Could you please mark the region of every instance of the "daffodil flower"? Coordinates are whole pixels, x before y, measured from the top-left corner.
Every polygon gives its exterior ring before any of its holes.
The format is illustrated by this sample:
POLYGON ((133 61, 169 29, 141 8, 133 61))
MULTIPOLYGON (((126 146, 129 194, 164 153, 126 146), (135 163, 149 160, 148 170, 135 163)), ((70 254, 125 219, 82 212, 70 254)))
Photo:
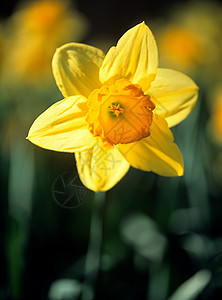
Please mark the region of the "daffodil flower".
POLYGON ((148 26, 144 22, 128 30, 119 40, 116 47, 112 47, 105 56, 101 50, 87 45, 76 43, 69 43, 57 49, 52 63, 55 80, 65 99, 54 104, 39 116, 32 125, 28 135, 29 140, 40 147, 52 150, 75 153, 76 162, 80 178, 85 186, 94 191, 105 191, 113 187, 126 173, 130 166, 146 171, 151 171, 164 176, 181 176, 183 172, 183 160, 180 150, 174 142, 173 134, 169 128, 179 123, 192 111, 197 99, 197 86, 190 78, 179 72, 168 69, 158 68, 158 55, 156 42, 148 26))

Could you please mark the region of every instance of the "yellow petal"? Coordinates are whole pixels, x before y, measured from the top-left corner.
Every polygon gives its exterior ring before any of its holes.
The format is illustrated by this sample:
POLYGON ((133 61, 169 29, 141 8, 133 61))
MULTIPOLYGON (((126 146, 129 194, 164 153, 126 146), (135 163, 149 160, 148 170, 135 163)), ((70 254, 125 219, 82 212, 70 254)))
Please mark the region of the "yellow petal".
POLYGON ((155 77, 158 65, 158 54, 157 49, 156 42, 149 28, 145 23, 141 23, 129 30, 122 36, 118 42, 116 47, 112 47, 107 54, 100 70, 100 78, 101 82, 106 83, 104 82, 112 83, 121 78, 125 78, 131 81, 132 83, 140 85, 144 91, 149 88, 151 82, 155 77))
POLYGON ((85 97, 80 96, 74 96, 65 99, 56 103, 50 107, 37 118, 31 127, 27 138, 33 143, 43 148, 56 151, 69 152, 82 151, 91 148, 95 144, 96 140, 87 129, 87 124, 85 120, 85 116, 87 111, 87 106, 85 97))
POLYGON ((102 51, 94 47, 82 44, 76 43, 69 43, 57 49, 54 55, 52 62, 52 67, 54 76, 57 84, 64 97, 75 95, 82 95, 88 97, 92 90, 101 86, 99 79, 99 69, 102 64, 103 58, 104 60, 104 55, 102 51))
POLYGON ((187 117, 187 115, 191 112, 195 105, 198 97, 198 87, 191 78, 187 76, 180 72, 168 69, 161 69, 161 68, 157 70, 157 74, 155 80, 152 82, 151 87, 147 92, 152 95, 153 95, 156 106, 155 113, 156 113, 164 117, 168 123, 169 127, 171 127, 177 124, 187 117))
POLYGON ((176 144, 173 141, 173 136, 170 129, 168 127, 167 122, 163 118, 159 116, 154 114, 153 118, 153 122, 150 128, 151 135, 141 141, 129 144, 118 145, 119 150, 130 164, 132 166, 136 168, 141 169, 145 171, 152 171, 160 175, 165 176, 179 176, 183 175, 183 159, 180 151, 176 144))
POLYGON ((78 171, 81 180, 84 185, 88 188, 94 191, 106 191, 110 189, 121 180, 121 178, 125 175, 129 168, 129 164, 123 157, 117 148, 111 149, 104 148, 99 140, 92 149, 81 152, 76 152, 75 155, 78 171))

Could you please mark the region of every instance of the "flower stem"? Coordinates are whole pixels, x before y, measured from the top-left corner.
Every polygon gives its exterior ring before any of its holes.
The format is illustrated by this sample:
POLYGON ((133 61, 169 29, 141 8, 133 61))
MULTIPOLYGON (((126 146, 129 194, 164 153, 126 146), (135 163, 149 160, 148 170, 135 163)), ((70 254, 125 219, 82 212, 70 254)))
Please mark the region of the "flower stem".
POLYGON ((95 299, 95 295, 96 283, 99 271, 100 265, 100 257, 102 241, 103 223, 103 215, 105 199, 105 192, 96 192, 94 200, 94 206, 91 219, 90 232, 88 251, 86 256, 85 269, 85 280, 82 295, 82 300, 90 300, 95 299))

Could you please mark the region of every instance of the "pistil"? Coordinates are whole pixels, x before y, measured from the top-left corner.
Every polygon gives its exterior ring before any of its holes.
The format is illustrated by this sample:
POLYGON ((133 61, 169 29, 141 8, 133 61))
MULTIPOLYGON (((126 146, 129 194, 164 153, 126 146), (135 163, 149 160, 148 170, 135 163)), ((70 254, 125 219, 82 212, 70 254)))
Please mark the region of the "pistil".
POLYGON ((116 115, 116 117, 119 117, 119 115, 124 113, 125 110, 119 106, 121 105, 119 104, 116 105, 112 104, 110 108, 108 109, 116 115))

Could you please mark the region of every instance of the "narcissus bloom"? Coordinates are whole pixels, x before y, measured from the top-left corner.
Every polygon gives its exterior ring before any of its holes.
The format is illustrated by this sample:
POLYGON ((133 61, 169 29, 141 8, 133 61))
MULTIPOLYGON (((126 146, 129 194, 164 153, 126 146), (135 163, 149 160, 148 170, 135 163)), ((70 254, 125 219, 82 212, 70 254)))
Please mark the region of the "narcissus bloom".
POLYGON ((174 140, 170 127, 179 123, 192 111, 197 99, 197 86, 190 78, 179 72, 167 69, 158 69, 158 54, 155 40, 150 30, 145 23, 141 23, 126 32, 119 40, 116 47, 111 47, 106 56, 99 49, 86 45, 75 43, 67 44, 56 50, 52 63, 54 76, 57 84, 65 98, 51 106, 34 121, 27 138, 33 143, 44 148, 57 151, 74 152, 80 178, 85 186, 94 191, 105 191, 113 187, 126 173, 130 166, 146 171, 151 171, 164 176, 181 176, 183 172, 183 159, 180 151, 174 140))

